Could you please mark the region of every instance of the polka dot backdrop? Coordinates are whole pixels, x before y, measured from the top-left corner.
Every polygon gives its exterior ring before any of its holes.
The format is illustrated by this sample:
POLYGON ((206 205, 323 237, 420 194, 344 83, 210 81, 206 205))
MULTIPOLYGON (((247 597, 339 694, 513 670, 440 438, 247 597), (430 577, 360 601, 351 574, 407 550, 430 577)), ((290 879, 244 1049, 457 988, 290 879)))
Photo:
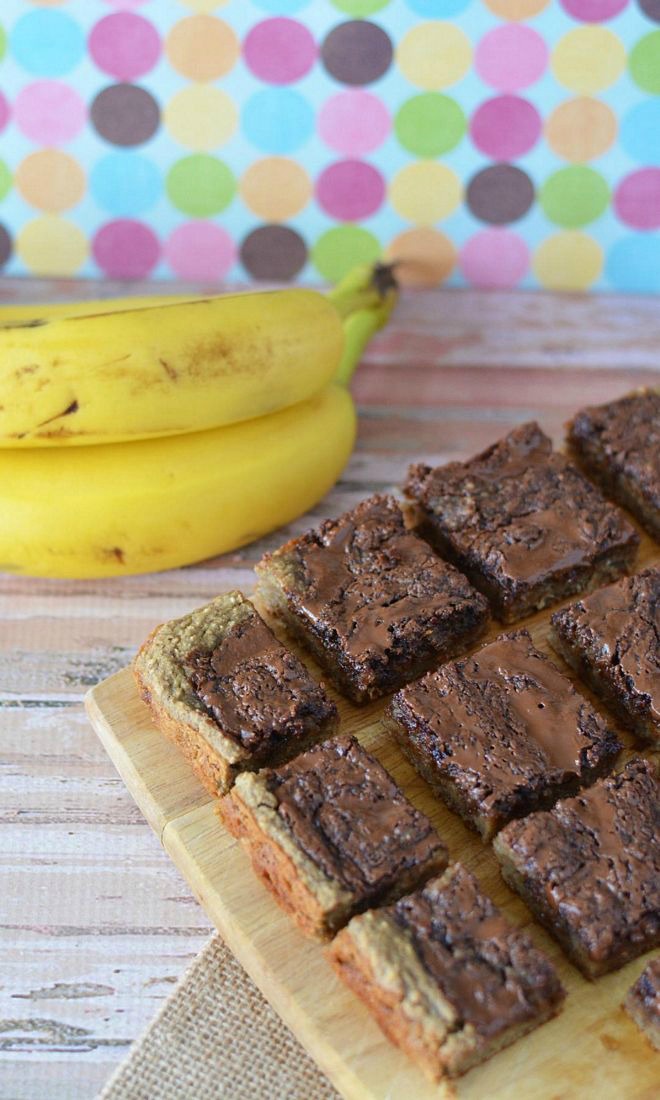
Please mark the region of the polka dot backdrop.
POLYGON ((513 286, 660 292, 660 0, 249 0, 4 0, 0 7, 0 269, 5 273, 203 280, 336 280, 353 264, 385 255, 399 259, 401 278, 411 285, 513 286))

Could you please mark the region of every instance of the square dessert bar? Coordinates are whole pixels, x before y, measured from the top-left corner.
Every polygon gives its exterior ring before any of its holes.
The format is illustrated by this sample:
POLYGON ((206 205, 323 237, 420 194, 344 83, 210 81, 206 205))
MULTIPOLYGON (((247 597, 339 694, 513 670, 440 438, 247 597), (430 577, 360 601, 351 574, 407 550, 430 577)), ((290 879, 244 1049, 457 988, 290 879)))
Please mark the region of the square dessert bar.
POLYGON ((229 831, 244 842, 255 871, 278 902, 305 934, 326 940, 356 912, 396 898, 447 866, 447 851, 427 818, 408 801, 384 767, 351 737, 342 737, 318 745, 281 767, 239 776, 231 793, 219 802, 219 813, 229 831))
POLYGON ((334 731, 338 720, 336 707, 298 658, 277 640, 250 602, 236 591, 218 597, 206 606, 158 627, 141 647, 133 665, 140 694, 149 707, 156 726, 174 742, 188 759, 199 779, 213 795, 227 791, 238 772, 295 755, 313 741, 334 731))
POLYGON ((509 820, 552 805, 557 799, 573 793, 609 769, 621 747, 615 735, 547 656, 536 650, 526 629, 499 637, 468 658, 445 665, 396 693, 388 709, 393 731, 405 754, 445 802, 488 841, 509 820))
POLYGON ((404 492, 418 505, 420 532, 437 550, 455 564, 490 601, 496 616, 509 623, 578 591, 594 588, 616 578, 632 565, 640 537, 622 513, 602 497, 564 456, 552 450, 551 441, 534 421, 520 426, 472 460, 434 468, 421 464, 411 466, 404 492))
POLYGON ((656 566, 606 587, 552 615, 550 641, 553 646, 596 693, 604 699, 627 725, 641 738, 660 744, 660 567, 656 566))
POLYGON ((590 979, 615 969, 660 944, 660 788, 652 763, 636 757, 617 775, 601 780, 574 798, 559 802, 551 811, 537 813, 506 826, 495 839, 494 846, 505 881, 520 894, 538 920, 554 935, 576 966, 590 979))
POLYGON ((487 896, 482 893, 475 877, 459 864, 454 864, 442 875, 390 907, 357 916, 339 933, 328 950, 329 959, 342 980, 363 1000, 387 1036, 436 1081, 443 1076, 458 1076, 558 1013, 565 994, 552 964, 524 933, 510 924, 487 896))
POLYGON ((344 693, 359 703, 384 695, 440 661, 468 647, 482 632, 489 616, 486 602, 456 569, 439 559, 422 539, 405 529, 401 510, 393 498, 375 495, 338 519, 324 522, 319 529, 295 538, 258 564, 259 594, 269 608, 313 654, 344 693))
POLYGON ((607 494, 629 509, 656 540, 660 540, 660 391, 643 389, 605 405, 586 408, 580 411, 568 425, 568 442, 574 453, 587 472, 599 482, 607 494))
POLYGON ((630 989, 625 999, 624 1006, 626 1010, 637 1025, 647 1037, 656 1050, 660 1051, 660 957, 656 957, 648 963, 638 979, 630 989))

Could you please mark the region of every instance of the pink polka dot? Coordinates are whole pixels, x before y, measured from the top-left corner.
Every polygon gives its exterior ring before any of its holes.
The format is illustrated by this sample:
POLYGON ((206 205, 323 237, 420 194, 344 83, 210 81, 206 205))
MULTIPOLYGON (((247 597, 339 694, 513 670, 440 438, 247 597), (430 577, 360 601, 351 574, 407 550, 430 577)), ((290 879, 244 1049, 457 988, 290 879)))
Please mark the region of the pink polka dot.
POLYGON ((528 101, 514 96, 504 95, 489 100, 481 104, 475 112, 471 120, 470 129, 473 142, 485 154, 497 160, 510 160, 520 156, 529 151, 538 140, 541 130, 541 119, 535 107, 528 101))
POLYGON ((583 22, 598 23, 610 20, 624 9, 630 0, 561 0, 562 7, 574 18, 583 22))
POLYGON ((619 218, 629 226, 643 230, 660 228, 660 168, 646 168, 632 173, 621 181, 616 190, 614 197, 614 207, 619 218))
POLYGON ((76 92, 68 85, 55 81, 44 80, 29 84, 20 91, 14 103, 14 117, 21 131, 35 143, 49 146, 58 145, 69 141, 78 134, 86 121, 86 106, 76 92))
POLYGON ((363 90, 350 90, 331 97, 325 102, 320 110, 318 124, 319 133, 326 144, 340 152, 351 155, 362 155, 372 151, 382 144, 390 132, 391 120, 388 110, 381 99, 363 90))
POLYGON ((186 280, 197 280, 216 282, 225 276, 235 260, 236 252, 234 242, 227 232, 211 222, 197 221, 181 225, 174 230, 164 246, 164 258, 177 276, 186 280))
POLYGON ((9 120, 10 114, 10 108, 7 100, 4 95, 0 92, 0 132, 5 128, 9 120))
POLYGON ((272 18, 260 22, 251 29, 244 42, 244 54, 247 65, 258 78, 268 83, 281 85, 297 81, 311 69, 317 57, 317 46, 309 30, 298 21, 286 18, 272 18))
POLYGON ((475 63, 477 71, 484 81, 501 91, 510 92, 523 88, 537 81, 546 69, 548 58, 548 50, 544 39, 532 28, 516 23, 501 25, 490 32, 480 41, 476 54, 475 63))
POLYGON ((89 37, 89 50, 97 66, 105 72, 120 80, 131 81, 152 69, 157 62, 161 51, 161 44, 159 34, 151 23, 139 15, 128 12, 120 12, 103 17, 93 28, 89 37))
POLYGON ((507 229, 498 229, 485 230, 476 234, 466 242, 461 251, 459 259, 459 265, 466 279, 474 286, 484 288, 508 288, 515 287, 525 275, 529 266, 529 253, 525 241, 517 234, 507 229))
POLYGON ((127 279, 146 277, 157 263, 160 255, 160 246, 157 238, 148 226, 130 219, 119 219, 102 226, 96 234, 93 241, 93 255, 96 262, 103 272, 112 278, 127 279))
POLYGON ((318 179, 316 187, 316 196, 319 203, 329 215, 343 221, 355 221, 371 216, 381 205, 385 195, 385 182, 377 169, 370 165, 356 160, 345 160, 331 165, 323 171, 318 179))

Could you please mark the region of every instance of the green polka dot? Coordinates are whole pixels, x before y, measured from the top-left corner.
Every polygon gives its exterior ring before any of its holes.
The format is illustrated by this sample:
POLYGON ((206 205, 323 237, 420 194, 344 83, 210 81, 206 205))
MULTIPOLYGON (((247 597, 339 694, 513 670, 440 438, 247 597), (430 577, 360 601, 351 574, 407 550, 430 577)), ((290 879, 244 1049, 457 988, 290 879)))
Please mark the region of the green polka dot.
POLYGON ((177 161, 170 170, 167 177, 166 186, 167 193, 172 203, 181 211, 194 217, 205 217, 216 214, 225 209, 234 196, 236 189, 236 182, 230 169, 221 161, 209 155, 203 154, 195 154, 177 161))
POLYGON ((7 42, 6 37, 6 33, 1 25, 0 28, 0 61, 5 55, 7 42))
POLYGON ((401 106, 395 118, 395 131, 400 144, 409 151, 421 157, 433 157, 449 151, 459 143, 465 132, 466 126, 465 116, 456 101, 449 97, 438 93, 426 93, 412 97, 401 106))
POLYGON ((330 229, 318 239, 312 250, 311 257, 316 268, 325 279, 333 283, 341 278, 353 267, 362 263, 372 263, 381 256, 381 245, 377 238, 364 228, 350 225, 330 229))
POLYGON ((381 10, 389 4, 390 0, 332 0, 333 6, 343 12, 358 18, 368 16, 381 10))
POLYGON ((629 59, 629 68, 633 79, 638 86, 644 90, 653 94, 660 94, 660 30, 648 34, 638 41, 631 52, 629 59))
POLYGON ((541 189, 539 197, 541 205, 547 216, 552 222, 565 228, 577 228, 595 220, 607 209, 610 199, 610 193, 607 183, 600 174, 593 169, 582 165, 572 165, 557 171, 547 179, 541 189))
POLYGON ((12 173, 4 162, 0 160, 0 201, 5 198, 12 186, 12 173))

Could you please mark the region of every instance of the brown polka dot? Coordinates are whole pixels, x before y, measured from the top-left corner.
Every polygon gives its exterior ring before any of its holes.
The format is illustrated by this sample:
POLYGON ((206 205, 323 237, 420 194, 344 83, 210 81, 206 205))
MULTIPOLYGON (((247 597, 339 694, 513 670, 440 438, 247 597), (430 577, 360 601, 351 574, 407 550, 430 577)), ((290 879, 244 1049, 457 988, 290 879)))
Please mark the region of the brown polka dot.
POLYGON ((10 235, 4 225, 0 224, 0 267, 4 266, 12 255, 12 243, 10 235))
POLYGON ((365 20, 357 20, 339 24, 326 37, 321 48, 321 59, 328 73, 341 83, 352 85, 364 85, 375 81, 387 71, 391 64, 393 51, 391 40, 382 28, 365 20))
POLYGON ((640 7, 647 17, 655 22, 660 22, 660 0, 639 0, 639 5, 640 7))
POLYGON ((107 87, 100 92, 93 101, 90 111, 92 122, 99 135, 112 144, 122 146, 134 146, 147 141, 157 131, 160 120, 160 113, 158 105, 152 95, 145 89, 131 84, 123 83, 107 87))
POLYGON ((248 272, 256 279, 274 281, 287 281, 293 279, 303 267, 307 258, 307 249, 304 241, 298 233, 289 227, 278 225, 264 225, 252 231, 243 241, 240 252, 241 260, 248 272))
POLYGON ((495 225, 501 225, 513 222, 524 216, 530 208, 534 200, 534 186, 529 176, 521 169, 509 164, 495 164, 484 169, 476 174, 469 183, 466 196, 468 206, 474 216, 485 222, 495 225))

